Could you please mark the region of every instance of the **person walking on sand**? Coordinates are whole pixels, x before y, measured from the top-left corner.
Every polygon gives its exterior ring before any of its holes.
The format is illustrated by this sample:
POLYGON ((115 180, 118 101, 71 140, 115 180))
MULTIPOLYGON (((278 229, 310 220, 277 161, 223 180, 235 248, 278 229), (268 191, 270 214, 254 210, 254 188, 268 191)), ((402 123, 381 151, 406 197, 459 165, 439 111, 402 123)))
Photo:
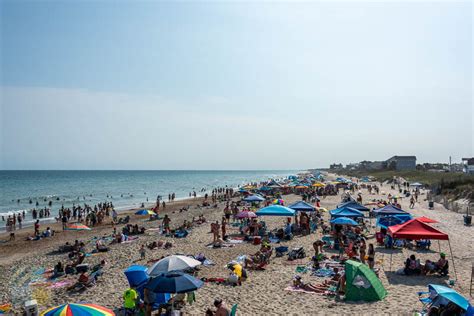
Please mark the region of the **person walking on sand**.
POLYGON ((165 234, 169 234, 170 232, 170 223, 171 221, 168 215, 165 215, 162 222, 163 226, 163 231, 165 234))
POLYGON ((226 218, 224 217, 222 217, 222 223, 221 227, 222 235, 222 239, 225 239, 226 233, 226 223, 227 225, 226 218))
POLYGON ((374 269, 375 261, 375 253, 374 246, 371 242, 371 244, 369 244, 368 253, 368 262, 369 268, 373 270, 374 269))
POLYGON ((415 200, 413 196, 411 196, 410 201, 409 209, 410 208, 412 208, 413 209, 415 205, 415 200))
POLYGON ((140 249, 139 250, 141 260, 145 260, 146 254, 146 250, 144 245, 142 244, 140 249))
POLYGON ((36 220, 36 221, 34 225, 34 232, 35 236, 38 236, 40 233, 40 227, 39 220, 36 220))

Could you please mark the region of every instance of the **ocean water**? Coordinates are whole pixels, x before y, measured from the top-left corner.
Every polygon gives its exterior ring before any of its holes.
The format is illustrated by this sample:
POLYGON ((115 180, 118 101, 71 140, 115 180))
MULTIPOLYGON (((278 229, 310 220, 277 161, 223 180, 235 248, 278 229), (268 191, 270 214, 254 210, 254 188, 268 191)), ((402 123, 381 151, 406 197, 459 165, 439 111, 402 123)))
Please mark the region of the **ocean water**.
POLYGON ((91 205, 110 200, 118 211, 134 207, 138 207, 143 203, 154 203, 159 194, 167 201, 169 193, 175 193, 177 199, 188 198, 190 192, 195 191, 199 195, 205 195, 200 189, 206 189, 209 193, 213 188, 222 186, 236 187, 251 182, 267 180, 271 178, 283 178, 298 171, 51 171, 0 171, 0 230, 4 229, 6 223, 2 221, 1 215, 6 221, 7 216, 25 210, 27 214, 24 225, 32 224, 31 210, 36 207, 37 209, 47 207, 49 202, 52 201, 51 218, 43 219, 44 221, 53 220, 61 206, 70 207, 74 204, 87 204, 91 205))

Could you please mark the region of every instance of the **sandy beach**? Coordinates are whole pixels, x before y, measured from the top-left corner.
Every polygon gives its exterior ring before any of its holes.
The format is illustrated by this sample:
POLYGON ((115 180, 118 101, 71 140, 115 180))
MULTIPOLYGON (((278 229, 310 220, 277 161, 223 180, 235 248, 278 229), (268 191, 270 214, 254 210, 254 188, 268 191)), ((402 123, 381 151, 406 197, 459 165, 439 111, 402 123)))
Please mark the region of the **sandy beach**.
MULTIPOLYGON (((123 271, 132 264, 150 265, 148 261, 172 254, 203 254, 217 264, 209 267, 202 267, 198 277, 228 277, 226 264, 240 255, 256 253, 259 247, 248 243, 237 244, 229 248, 214 249, 206 247, 212 240, 210 232, 209 221, 221 219, 224 206, 221 202, 218 208, 200 209, 196 206, 202 201, 198 198, 172 203, 167 206, 166 213, 172 218, 171 226, 180 225, 185 219, 189 220, 202 214, 206 217, 208 223, 194 227, 187 238, 179 239, 162 237, 152 228, 157 228, 161 221, 150 222, 138 216, 132 216, 132 222, 147 228, 147 232, 136 241, 125 244, 113 244, 107 253, 87 257, 86 262, 92 265, 105 258, 107 262, 104 273, 95 286, 80 294, 68 295, 64 288, 51 289, 38 286, 25 286, 33 280, 38 269, 51 269, 57 261, 65 261, 67 254, 51 254, 59 245, 79 239, 86 242, 86 248, 92 250, 95 244, 91 241, 94 236, 110 235, 113 227, 106 225, 89 231, 63 232, 56 224, 52 226, 59 232, 53 238, 36 241, 23 241, 26 231, 17 234, 15 242, 0 243, 0 303, 17 302, 31 295, 37 299, 42 309, 67 302, 90 301, 113 309, 122 306, 122 294, 129 286, 123 271), (171 241, 174 246, 168 250, 160 249, 146 252, 146 260, 139 260, 139 249, 142 244, 158 240, 171 241), (180 207, 191 205, 188 212, 179 212, 180 207)), ((189 315, 203 315, 215 298, 222 298, 229 306, 238 303, 238 313, 242 315, 374 315, 378 314, 409 315, 421 308, 416 292, 426 290, 426 286, 431 283, 444 284, 455 277, 452 265, 449 278, 430 276, 406 276, 394 274, 412 252, 406 249, 394 253, 391 272, 389 266, 390 250, 376 246, 376 268, 380 268, 379 276, 389 295, 382 301, 371 303, 353 303, 317 294, 296 293, 285 291, 295 274, 296 265, 288 264, 287 257, 273 258, 265 271, 250 271, 248 280, 238 287, 207 283, 196 292, 196 303, 183 309, 189 315)), ((410 210, 408 199, 401 199, 402 208, 410 211, 413 216, 427 216, 438 221, 435 227, 449 234, 457 273, 456 290, 468 297, 471 266, 474 259, 474 232, 472 228, 464 226, 461 215, 447 210, 436 203, 434 210, 429 210, 423 193, 414 209, 410 210)), ((308 254, 312 253, 312 243, 321 236, 321 231, 283 243, 290 247, 303 246, 308 254)), ((437 259, 438 243, 434 241, 430 251, 413 251, 420 260, 437 259)), ((371 195, 363 188, 362 193, 364 203, 373 199, 386 198, 386 194, 397 192, 390 190, 390 185, 384 184, 381 189, 384 195, 371 195)), ((322 199, 321 206, 332 210, 340 201, 341 197, 337 195, 322 199)), ((282 227, 286 218, 269 218, 264 219, 270 228, 282 227)), ((292 193, 283 197, 287 204, 301 199, 292 193)), ((440 241, 440 249, 451 258, 447 241, 440 241)), ((303 278, 306 282, 318 283, 322 280, 304 273, 303 278)), ((301 262, 309 262, 310 256, 301 262)), ((373 219, 371 231, 375 230, 373 219)), ((372 237, 368 242, 376 242, 372 237)), ((8 238, 4 233, 2 239, 8 238)), ((326 250, 332 254, 336 251, 326 250)))

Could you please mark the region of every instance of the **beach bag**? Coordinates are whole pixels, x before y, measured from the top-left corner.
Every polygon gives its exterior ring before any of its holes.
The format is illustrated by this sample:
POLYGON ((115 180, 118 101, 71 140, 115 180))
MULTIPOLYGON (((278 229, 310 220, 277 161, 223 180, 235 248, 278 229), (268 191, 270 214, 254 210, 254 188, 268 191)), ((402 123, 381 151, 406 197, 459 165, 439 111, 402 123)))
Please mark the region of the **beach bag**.
POLYGON ((239 277, 235 273, 231 273, 228 278, 228 283, 233 284, 238 284, 239 277))
POLYGON ((292 260, 301 259, 305 257, 305 252, 303 247, 299 247, 297 248, 293 248, 288 254, 288 260, 292 260))

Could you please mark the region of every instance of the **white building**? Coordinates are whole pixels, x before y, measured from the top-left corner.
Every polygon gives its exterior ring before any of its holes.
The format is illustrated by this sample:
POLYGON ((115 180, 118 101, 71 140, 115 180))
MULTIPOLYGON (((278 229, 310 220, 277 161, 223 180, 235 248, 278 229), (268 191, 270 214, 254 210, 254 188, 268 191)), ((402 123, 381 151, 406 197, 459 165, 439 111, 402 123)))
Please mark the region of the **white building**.
POLYGON ((470 158, 462 158, 463 164, 463 172, 466 173, 470 174, 474 174, 474 157, 470 158))

